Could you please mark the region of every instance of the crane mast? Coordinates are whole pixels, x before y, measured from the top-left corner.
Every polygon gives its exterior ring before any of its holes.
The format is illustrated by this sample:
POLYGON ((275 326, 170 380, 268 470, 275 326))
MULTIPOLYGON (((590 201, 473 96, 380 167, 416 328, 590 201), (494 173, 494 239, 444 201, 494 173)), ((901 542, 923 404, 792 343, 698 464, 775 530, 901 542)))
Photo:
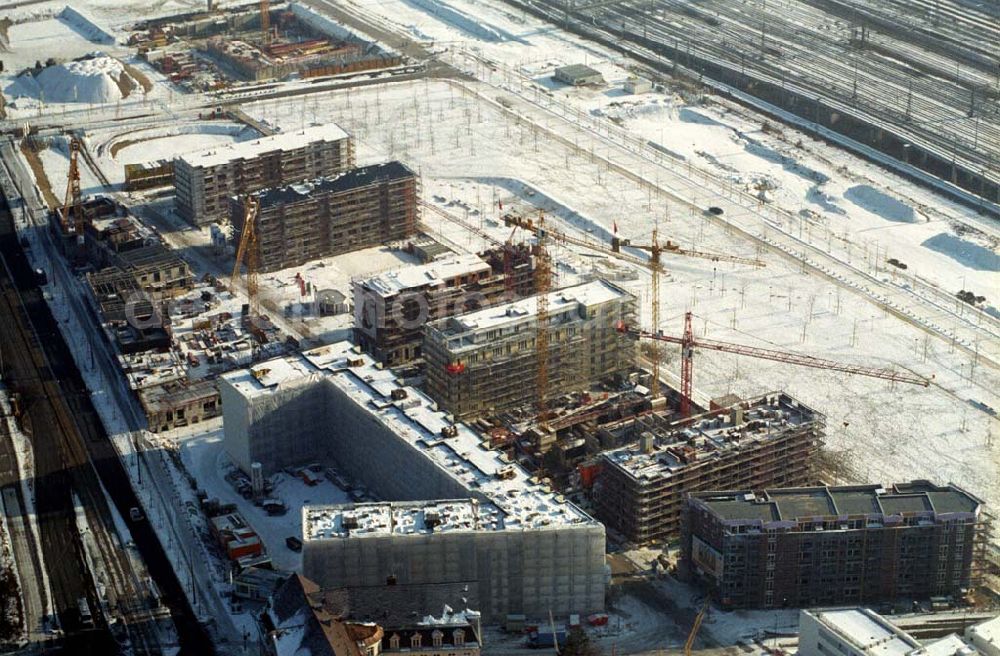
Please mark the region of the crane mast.
POLYGON ((544 226, 544 215, 540 213, 538 224, 534 232, 537 236, 535 258, 536 326, 536 357, 537 361, 536 378, 536 386, 538 397, 538 420, 544 426, 547 412, 549 343, 548 308, 548 294, 551 288, 551 262, 545 245, 546 233, 544 226))
POLYGON ((263 43, 270 46, 272 38, 270 25, 269 0, 260 0, 260 16, 263 43))
MULTIPOLYGON (((650 266, 651 274, 651 319, 653 331, 658 331, 660 323, 660 274, 662 267, 660 259, 661 252, 658 242, 658 228, 654 227, 652 235, 652 241, 650 266)), ((655 400, 661 397, 660 381, 661 350, 658 342, 654 341, 651 352, 652 368, 651 396, 655 400)))
POLYGON ((69 169, 62 215, 62 226, 65 232, 75 232, 78 239, 83 237, 85 221, 80 181, 80 175, 78 158, 82 145, 74 135, 69 142, 69 169), (72 210, 72 223, 70 223, 70 214, 72 210))
POLYGON ((246 263, 247 275, 246 289, 248 298, 248 315, 253 322, 259 315, 258 282, 258 241, 256 233, 256 221, 259 209, 259 202, 255 197, 247 196, 245 203, 244 221, 231 279, 231 291, 235 294, 237 289, 242 264, 246 263))
MULTIPOLYGON (((504 216, 504 225, 524 229, 538 236, 540 244, 543 236, 559 243, 570 244, 590 249, 642 267, 650 270, 652 279, 651 292, 651 319, 653 330, 658 332, 660 320, 660 278, 665 269, 662 262, 662 254, 669 254, 762 267, 766 264, 757 259, 718 253, 713 253, 683 249, 669 240, 661 246, 658 239, 658 229, 654 227, 651 245, 632 244, 630 240, 619 238, 616 234, 612 236, 610 246, 595 243, 555 231, 543 229, 540 221, 537 225, 529 219, 513 214, 508 214, 504 216), (623 247, 630 247, 650 252, 649 262, 621 251, 623 247)), ((651 350, 652 371, 651 393, 654 399, 660 398, 660 382, 661 350, 658 344, 654 343, 651 350)), ((536 282, 542 268, 540 260, 536 264, 536 282)))

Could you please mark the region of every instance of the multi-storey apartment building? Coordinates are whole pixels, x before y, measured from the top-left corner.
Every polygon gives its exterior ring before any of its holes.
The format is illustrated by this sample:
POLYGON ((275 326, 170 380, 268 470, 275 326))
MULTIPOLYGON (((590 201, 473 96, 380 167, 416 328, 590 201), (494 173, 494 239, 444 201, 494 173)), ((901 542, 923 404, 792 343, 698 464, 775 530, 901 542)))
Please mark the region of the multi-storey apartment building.
POLYGON ((958 596, 971 586, 978 541, 982 538, 982 501, 954 485, 939 486, 924 480, 884 488, 878 485, 795 488, 755 491, 704 492, 691 495, 684 507, 681 544, 682 552, 681 573, 707 582, 714 597, 725 607, 759 608, 864 604, 901 599, 926 599, 933 596, 958 596))
POLYGON ((223 219, 229 214, 229 198, 269 187, 291 183, 321 176, 335 175, 354 166, 353 144, 348 135, 336 125, 328 124, 288 133, 281 133, 251 141, 240 142, 181 155, 174 162, 173 177, 176 195, 175 202, 178 215, 194 225, 204 225, 223 219))
POLYGON ((593 491, 599 518, 632 541, 640 543, 677 538, 680 528, 681 511, 687 494, 712 489, 804 485, 811 482, 813 459, 821 447, 825 424, 823 416, 784 393, 772 393, 696 417, 678 426, 675 415, 656 413, 628 420, 617 427, 604 427, 615 434, 617 442, 630 441, 629 446, 605 452, 593 491))
POLYGON ((501 622, 510 613, 536 617, 600 611, 604 607, 605 527, 529 473, 503 453, 483 447, 483 436, 466 424, 457 423, 420 390, 402 384, 396 371, 381 366, 350 342, 340 342, 266 362, 221 376, 226 452, 247 473, 259 462, 265 475, 287 467, 315 463, 334 466, 385 502, 344 506, 304 506, 303 511, 303 574, 327 590, 385 590, 387 582, 410 589, 412 599, 431 598, 444 586, 463 590, 462 595, 491 622, 501 622))
MULTIPOLYGON (((350 170, 338 175, 264 190, 253 193, 259 204, 256 226, 259 270, 265 272, 301 265, 314 259, 348 252, 406 238, 417 231, 419 187, 416 175, 402 163, 394 161, 350 170)), ((245 213, 245 197, 232 199, 231 216, 234 226, 242 231, 245 213)))
MULTIPOLYGON (((537 401, 539 394, 536 383, 539 359, 536 346, 537 328, 537 298, 531 297, 510 303, 440 320, 427 325, 423 348, 428 392, 449 412, 459 417, 467 418, 537 401)), ((624 338, 615 328, 619 322, 634 322, 637 299, 626 291, 606 281, 595 281, 548 293, 548 395, 553 396, 581 389, 608 377, 624 374, 634 367, 634 342, 624 338)))
POLYGON ((486 251, 482 256, 467 254, 445 256, 423 265, 388 272, 356 280, 352 283, 355 313, 354 333, 355 341, 382 363, 389 365, 402 364, 422 357, 421 349, 425 324, 448 316, 495 305, 509 299, 508 294, 530 293, 532 265, 532 259, 528 250, 512 247, 508 259, 510 271, 505 271, 503 253, 486 251), (507 275, 512 275, 516 278, 508 282, 507 275))

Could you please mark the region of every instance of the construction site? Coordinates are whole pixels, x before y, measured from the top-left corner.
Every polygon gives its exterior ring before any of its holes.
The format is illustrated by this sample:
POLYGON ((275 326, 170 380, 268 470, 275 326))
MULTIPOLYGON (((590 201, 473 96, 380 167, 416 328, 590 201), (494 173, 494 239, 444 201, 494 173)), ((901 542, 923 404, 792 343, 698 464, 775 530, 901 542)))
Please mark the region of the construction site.
MULTIPOLYGON (((728 647, 795 607, 837 604, 992 604, 1000 600, 989 508, 1000 499, 995 447, 997 395, 996 230, 988 217, 989 183, 961 177, 945 195, 811 134, 791 117, 755 113, 750 101, 695 84, 679 61, 657 63, 544 21, 549 9, 498 0, 333 5, 310 1, 270 6, 268 2, 137 20, 109 51, 150 80, 149 99, 49 108, 17 98, 0 147, 0 178, 20 248, 32 262, 30 277, 67 341, 139 499, 122 506, 134 526, 145 511, 177 577, 171 590, 219 645, 266 644, 257 605, 236 603, 236 577, 258 582, 257 603, 277 577, 255 574, 262 564, 310 579, 319 590, 366 595, 397 584, 425 605, 448 604, 456 591, 500 636, 495 649, 512 653, 548 622, 558 645, 556 625, 585 629, 602 648, 630 653, 663 648, 728 647), (982 212, 954 199, 978 189, 982 212), (718 616, 711 605, 760 614, 718 616)), ((596 9, 576 6, 567 22, 596 9)))
POLYGON ((754 399, 724 398, 713 402, 710 411, 683 422, 656 412, 603 425, 603 440, 623 443, 628 446, 602 452, 592 483, 598 517, 628 540, 635 543, 664 542, 679 537, 681 512, 688 495, 705 490, 754 489, 803 486, 817 480, 816 459, 823 444, 826 418, 781 392, 754 399))
POLYGON ((416 360, 423 362, 424 324, 467 310, 496 305, 506 300, 531 295, 534 285, 533 273, 534 267, 530 247, 522 245, 491 249, 478 254, 448 254, 421 265, 353 280, 352 287, 356 319, 354 327, 354 340, 381 363, 395 367, 416 360))
POLYGON ((225 89, 235 82, 257 82, 282 79, 294 76, 305 79, 392 68, 404 63, 401 56, 353 33, 301 3, 270 3, 266 1, 227 9, 170 16, 142 21, 129 36, 129 45, 136 48, 140 56, 179 85, 200 89, 225 89))

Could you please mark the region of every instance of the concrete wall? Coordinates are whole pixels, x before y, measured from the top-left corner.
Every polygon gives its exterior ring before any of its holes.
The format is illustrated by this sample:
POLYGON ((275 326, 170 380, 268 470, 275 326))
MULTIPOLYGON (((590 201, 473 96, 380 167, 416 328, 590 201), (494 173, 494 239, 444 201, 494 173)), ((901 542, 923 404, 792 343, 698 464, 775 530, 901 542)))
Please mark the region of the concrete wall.
POLYGON ((328 382, 323 385, 328 391, 325 405, 330 415, 324 424, 318 424, 325 455, 340 469, 358 480, 379 498, 402 501, 465 498, 473 495, 469 489, 433 462, 410 443, 400 438, 393 429, 358 405, 333 383, 328 382))

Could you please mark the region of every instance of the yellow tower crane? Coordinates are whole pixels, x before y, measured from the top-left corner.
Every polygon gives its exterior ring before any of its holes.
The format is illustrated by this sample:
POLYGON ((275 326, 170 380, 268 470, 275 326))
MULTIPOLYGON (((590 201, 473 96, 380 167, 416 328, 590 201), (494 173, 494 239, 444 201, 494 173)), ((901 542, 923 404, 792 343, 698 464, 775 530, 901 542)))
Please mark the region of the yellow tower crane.
POLYGON ((248 300, 248 316, 252 322, 259 317, 258 278, 258 264, 259 250, 256 232, 256 222, 259 209, 259 202, 254 196, 248 196, 245 201, 245 211, 243 225, 230 283, 231 291, 236 294, 241 272, 241 266, 245 261, 247 274, 246 289, 248 300))
POLYGON ((533 231, 536 236, 535 261, 536 322, 536 353, 537 361, 536 386, 538 397, 538 416, 539 422, 544 428, 547 414, 549 344, 548 307, 548 294, 551 289, 551 261, 545 245, 546 233, 544 226, 544 216, 540 211, 537 225, 533 231))
POLYGON ((260 0, 261 28, 262 32, 263 42, 266 45, 270 45, 272 37, 270 27, 269 0, 260 0))
POLYGON ((82 147, 81 143, 75 136, 70 138, 69 149, 69 167, 66 190, 62 212, 61 222, 64 233, 74 232, 79 240, 83 238, 85 222, 81 189, 80 175, 78 157, 82 147))
MULTIPOLYGON (((619 238, 616 234, 611 238, 610 250, 606 244, 594 242, 547 229, 543 229, 540 222, 536 224, 530 220, 515 214, 506 214, 504 218, 505 225, 519 227, 535 234, 541 243, 543 236, 557 243, 571 244, 606 254, 650 270, 652 279, 651 290, 651 320, 654 332, 658 330, 660 319, 660 275, 666 271, 661 256, 665 254, 683 256, 762 267, 766 264, 758 259, 725 254, 685 249, 670 241, 661 244, 658 239, 658 229, 654 227, 651 244, 634 244, 628 239, 619 238), (651 254, 648 261, 621 251, 628 247, 642 250, 651 254)), ((650 390, 654 399, 660 397, 660 382, 661 348, 653 343, 651 350, 651 359, 653 374, 650 390)), ((549 275, 546 269, 545 276, 549 275)))
POLYGON ((710 607, 710 598, 707 598, 704 604, 696 617, 691 630, 684 646, 684 656, 691 656, 692 652, 693 646, 705 617, 710 607))

